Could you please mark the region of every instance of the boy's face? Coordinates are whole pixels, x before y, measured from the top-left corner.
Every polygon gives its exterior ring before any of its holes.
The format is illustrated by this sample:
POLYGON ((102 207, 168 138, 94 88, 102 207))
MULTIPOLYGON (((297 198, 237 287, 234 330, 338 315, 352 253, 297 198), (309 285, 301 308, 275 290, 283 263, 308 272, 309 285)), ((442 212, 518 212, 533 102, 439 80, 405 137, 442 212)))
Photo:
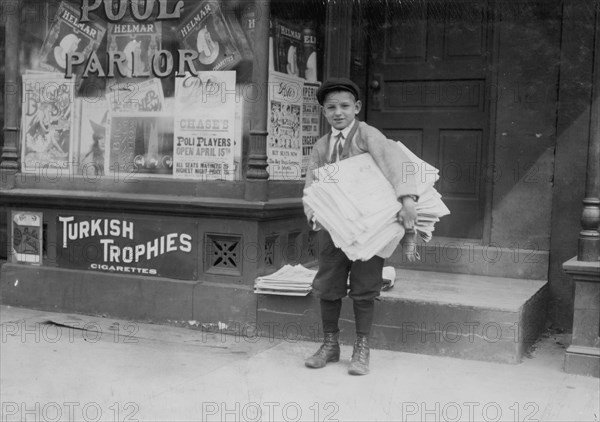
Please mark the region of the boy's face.
POLYGON ((356 115, 360 112, 361 106, 360 100, 356 101, 353 95, 347 91, 332 91, 326 95, 323 106, 323 112, 329 124, 337 130, 343 130, 352 122, 356 115))

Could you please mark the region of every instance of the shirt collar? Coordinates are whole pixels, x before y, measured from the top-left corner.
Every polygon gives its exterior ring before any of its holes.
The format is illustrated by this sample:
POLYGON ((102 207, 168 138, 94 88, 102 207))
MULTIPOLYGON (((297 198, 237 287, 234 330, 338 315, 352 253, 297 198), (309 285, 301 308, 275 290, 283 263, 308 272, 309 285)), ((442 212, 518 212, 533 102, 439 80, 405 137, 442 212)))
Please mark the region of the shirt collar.
POLYGON ((355 118, 345 129, 341 130, 341 131, 334 128, 332 128, 332 138, 336 138, 340 132, 341 132, 344 138, 342 142, 346 140, 351 130, 355 123, 355 118))

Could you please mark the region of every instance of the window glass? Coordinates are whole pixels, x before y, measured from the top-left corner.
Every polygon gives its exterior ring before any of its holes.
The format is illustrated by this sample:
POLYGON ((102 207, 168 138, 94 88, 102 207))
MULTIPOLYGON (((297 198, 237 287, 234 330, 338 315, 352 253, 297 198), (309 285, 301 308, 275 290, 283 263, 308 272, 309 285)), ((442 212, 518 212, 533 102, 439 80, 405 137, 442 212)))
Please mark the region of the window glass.
MULTIPOLYGON (((253 98, 249 98, 252 73, 255 22, 262 17, 262 10, 252 2, 210 0, 196 1, 152 0, 110 1, 97 2, 63 0, 23 2, 21 13, 20 68, 23 86, 20 155, 22 172, 45 172, 70 174, 95 180, 101 177, 164 177, 199 181, 222 180, 239 180, 243 177, 242 160, 244 139, 248 139, 253 98)), ((274 2, 271 24, 285 27, 287 39, 271 34, 270 68, 296 79, 302 89, 305 81, 314 83, 322 78, 322 45, 321 22, 313 20, 315 13, 300 2, 290 8, 274 2)), ((297 143, 285 143, 295 150, 299 164, 309 156, 310 148, 302 148, 301 113, 297 111, 297 143)), ((313 145, 307 126, 305 146, 313 145)), ((261 95, 270 95, 270 89, 261 91, 261 95)))

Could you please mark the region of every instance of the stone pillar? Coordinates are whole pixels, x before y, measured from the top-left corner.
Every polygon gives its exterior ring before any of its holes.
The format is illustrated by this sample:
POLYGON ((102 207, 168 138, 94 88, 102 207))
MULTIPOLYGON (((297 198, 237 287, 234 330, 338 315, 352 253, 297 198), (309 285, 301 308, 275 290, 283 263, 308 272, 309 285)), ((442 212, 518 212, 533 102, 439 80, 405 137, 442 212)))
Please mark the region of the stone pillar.
POLYGON ((586 188, 581 223, 582 229, 579 236, 578 255, 563 264, 563 269, 573 278, 575 291, 572 341, 566 352, 564 366, 565 372, 600 377, 600 235, 598 230, 600 222, 600 85, 600 6, 596 5, 596 30, 594 48, 595 53, 594 64, 590 131, 588 151, 586 188))
POLYGON ((270 0, 255 0, 256 24, 254 31, 254 37, 253 84, 252 98, 257 98, 257 101, 252 103, 253 111, 250 132, 250 146, 248 154, 248 165, 245 182, 245 199, 249 201, 268 201, 268 181, 269 175, 266 169, 267 165, 267 156, 266 139, 268 134, 267 129, 268 94, 269 42, 270 0))
POLYGON ((563 264, 563 269, 573 278, 575 287, 575 296, 572 341, 566 352, 564 366, 565 372, 600 377, 600 262, 585 262, 573 258, 563 264))
POLYGON ((19 168, 18 158, 19 124, 20 83, 19 78, 19 25, 20 15, 19 17, 20 6, 18 1, 6 1, 2 6, 5 12, 4 15, 6 20, 5 31, 5 75, 4 98, 4 141, 0 161, 0 170, 3 174, 1 183, 4 184, 6 179, 7 174, 11 175, 17 172, 19 168))
POLYGON ((594 48, 594 60, 590 133, 588 148, 587 176, 585 196, 581 222, 582 230, 579 237, 578 254, 578 260, 588 262, 597 262, 600 258, 600 235, 599 231, 600 217, 600 27, 600 6, 596 5, 596 30, 594 48))

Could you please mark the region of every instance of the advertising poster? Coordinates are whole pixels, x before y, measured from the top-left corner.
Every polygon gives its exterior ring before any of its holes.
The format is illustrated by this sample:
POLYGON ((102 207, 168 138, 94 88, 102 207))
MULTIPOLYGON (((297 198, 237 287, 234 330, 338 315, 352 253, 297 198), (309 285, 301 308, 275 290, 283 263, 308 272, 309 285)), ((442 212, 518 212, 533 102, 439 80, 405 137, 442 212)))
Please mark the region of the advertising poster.
POLYGON ((111 53, 119 52, 123 53, 126 59, 125 66, 125 72, 122 76, 126 78, 149 76, 152 66, 153 55, 161 49, 161 34, 162 30, 160 21, 152 22, 138 22, 132 19, 123 21, 116 23, 108 23, 108 43, 107 50, 111 53))
MULTIPOLYGON (((106 23, 92 14, 89 15, 90 21, 85 23, 80 22, 80 9, 63 1, 59 6, 51 27, 42 46, 40 56, 40 65, 43 69, 60 72, 64 75, 66 68, 66 60, 67 54, 76 52, 83 53, 84 57, 87 57, 98 48, 106 32, 106 23)), ((79 67, 79 72, 83 72, 83 67, 79 67)), ((77 77, 78 81, 81 81, 81 77, 77 77)))
POLYGON ((197 271, 196 255, 197 251, 197 224, 190 222, 172 221, 138 218, 120 218, 70 214, 59 214, 57 218, 57 262, 60 267, 146 276, 157 276, 188 280, 196 279, 197 271))
POLYGON ((236 18, 234 13, 222 10, 221 3, 213 0, 206 0, 199 3, 197 7, 187 16, 177 28, 176 33, 180 41, 181 48, 199 52, 199 57, 194 63, 198 70, 224 70, 231 69, 243 60, 247 59, 251 54, 250 46, 240 25, 236 18))
POLYGON ((278 19, 275 22, 275 35, 274 39, 276 55, 275 60, 276 60, 275 69, 282 73, 299 77, 304 77, 303 50, 303 41, 302 32, 298 26, 284 20, 278 19))
POLYGON ((174 161, 173 177, 201 180, 233 180, 235 176, 234 158, 236 149, 236 136, 240 133, 236 129, 236 71, 224 71, 214 72, 206 71, 194 76, 189 74, 176 80, 175 94, 174 161))
POLYGON ((38 172, 44 170, 68 171, 71 160, 71 155, 74 103, 74 84, 73 80, 63 78, 60 74, 46 73, 23 74, 23 97, 24 103, 22 107, 22 172, 38 172))
POLYGON ((271 180, 299 180, 301 176, 302 156, 302 143, 301 130, 304 80, 277 72, 270 72, 269 76, 268 133, 267 142, 268 170, 271 180))
POLYGON ((80 128, 78 136, 79 142, 79 147, 75 160, 78 165, 79 169, 78 173, 90 177, 101 176, 105 174, 105 157, 108 116, 108 102, 103 98, 93 101, 83 98, 80 102, 80 107, 79 116, 80 128))
POLYGON ((314 145, 319 138, 320 134, 321 114, 321 108, 316 97, 316 92, 321 84, 317 83, 311 83, 305 82, 303 90, 302 123, 302 177, 306 176, 309 159, 314 145))
POLYGON ((42 264, 42 248, 43 236, 42 213, 28 212, 22 212, 12 211, 12 262, 36 264, 42 264))
POLYGON ((108 86, 106 97, 108 101, 109 109, 112 113, 135 112, 159 112, 164 110, 165 100, 161 81, 157 77, 142 81, 116 81, 108 86))
POLYGON ((109 153, 105 169, 108 174, 119 174, 125 177, 133 175, 173 175, 173 114, 161 113, 125 113, 109 114, 108 122, 109 132, 109 153))

